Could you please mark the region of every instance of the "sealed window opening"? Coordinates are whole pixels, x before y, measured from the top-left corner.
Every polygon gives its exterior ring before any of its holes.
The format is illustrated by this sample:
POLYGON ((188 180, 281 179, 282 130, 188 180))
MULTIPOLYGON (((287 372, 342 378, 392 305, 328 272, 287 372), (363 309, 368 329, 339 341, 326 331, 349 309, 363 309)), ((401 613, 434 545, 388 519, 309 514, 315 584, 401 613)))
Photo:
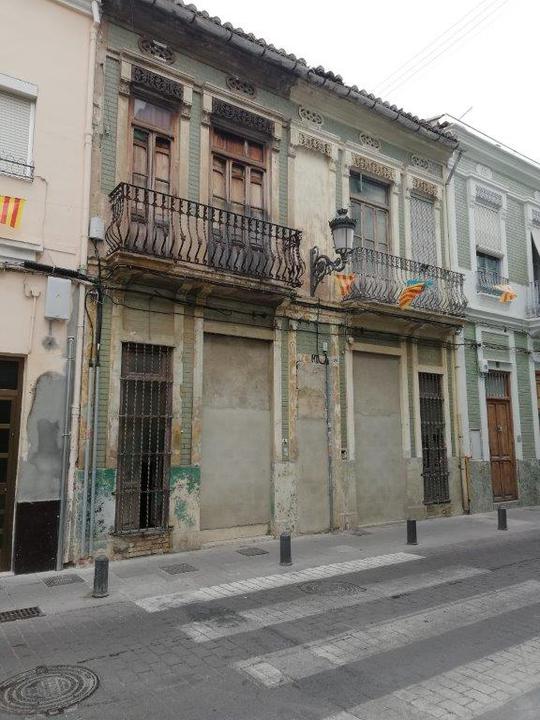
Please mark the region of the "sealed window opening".
POLYGON ((421 426, 422 454, 424 489, 424 501, 425 505, 449 502, 449 476, 446 441, 445 436, 444 403, 442 388, 442 378, 439 374, 427 373, 419 373, 420 422, 421 426))
POLYGON ((412 259, 418 262, 433 266, 438 266, 438 260, 437 243, 435 221, 435 206, 433 200, 426 198, 412 195, 410 201, 411 223, 411 243, 412 259))
POLYGON ((133 343, 124 343, 122 349, 121 387, 118 446, 118 478, 116 520, 116 531, 129 531, 166 527, 168 501, 168 484, 171 449, 170 443, 172 412, 172 348, 162 346, 133 343))

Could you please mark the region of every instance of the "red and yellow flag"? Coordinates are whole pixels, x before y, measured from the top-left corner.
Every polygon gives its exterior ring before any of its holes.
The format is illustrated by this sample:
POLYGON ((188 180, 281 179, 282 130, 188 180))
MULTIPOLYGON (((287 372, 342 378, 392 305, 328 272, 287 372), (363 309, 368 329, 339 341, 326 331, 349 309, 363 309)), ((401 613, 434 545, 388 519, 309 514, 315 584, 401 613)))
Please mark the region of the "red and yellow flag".
POLYGON ((24 206, 26 200, 21 198, 0 195, 0 224, 4 224, 9 226, 12 228, 18 228, 20 224, 24 206))
POLYGON ((506 284, 502 285, 497 285, 494 287, 502 293, 499 298, 499 302, 503 303, 507 303, 511 302, 517 298, 517 293, 512 289, 510 285, 506 284))
POLYGON ((354 281, 355 277, 354 272, 349 274, 336 274, 336 278, 338 285, 340 291, 341 297, 346 297, 350 293, 352 285, 354 281))
POLYGON ((398 301, 399 307, 402 309, 406 309, 410 307, 415 298, 423 293, 425 289, 431 285, 433 281, 427 280, 422 280, 414 279, 406 282, 405 286, 401 292, 398 301))

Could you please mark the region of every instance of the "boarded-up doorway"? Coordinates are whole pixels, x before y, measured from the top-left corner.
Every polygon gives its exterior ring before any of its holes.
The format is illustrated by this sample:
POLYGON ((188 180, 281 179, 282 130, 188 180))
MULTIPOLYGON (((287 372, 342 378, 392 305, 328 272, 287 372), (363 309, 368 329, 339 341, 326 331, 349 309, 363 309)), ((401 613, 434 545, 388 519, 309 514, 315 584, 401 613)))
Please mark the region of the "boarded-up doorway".
POLYGON ((353 368, 357 511, 358 523, 381 522, 403 518, 406 504, 406 487, 403 469, 400 394, 400 360, 398 356, 355 352, 353 356, 353 368))
MULTIPOLYGON (((270 520, 271 473, 271 344, 267 341, 205 333, 204 341, 201 482, 201 530, 216 530, 241 527, 267 525, 270 520)), ((260 528, 254 528, 254 533, 260 532, 260 528)))
POLYGON ((517 498, 517 488, 512 416, 509 376, 507 372, 490 371, 486 378, 486 393, 491 472, 494 501, 509 501, 517 498))

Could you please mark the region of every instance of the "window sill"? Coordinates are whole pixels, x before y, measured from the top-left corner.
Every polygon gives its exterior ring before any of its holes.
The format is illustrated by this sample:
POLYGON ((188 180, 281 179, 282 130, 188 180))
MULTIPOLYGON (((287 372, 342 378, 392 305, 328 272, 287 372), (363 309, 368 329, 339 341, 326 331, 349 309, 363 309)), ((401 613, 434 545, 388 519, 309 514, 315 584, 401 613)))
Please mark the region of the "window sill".
POLYGON ((13 179, 22 181, 28 183, 33 183, 34 175, 28 176, 10 172, 0 169, 0 175, 4 177, 8 177, 13 179))

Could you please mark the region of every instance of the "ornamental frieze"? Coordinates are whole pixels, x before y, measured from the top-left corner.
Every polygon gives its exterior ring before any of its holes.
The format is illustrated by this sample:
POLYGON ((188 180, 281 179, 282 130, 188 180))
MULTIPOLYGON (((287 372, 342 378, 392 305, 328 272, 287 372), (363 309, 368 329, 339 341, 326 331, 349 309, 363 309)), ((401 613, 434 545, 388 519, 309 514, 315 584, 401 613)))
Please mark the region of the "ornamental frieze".
POLYGON ((477 184, 476 189, 476 201, 480 203, 496 209, 502 208, 503 203, 503 199, 502 195, 493 190, 477 184))
POLYGON ((413 190, 433 198, 438 198, 438 187, 434 184, 420 178, 414 177, 413 180, 413 190))
POLYGON ((223 119, 235 125, 239 125, 267 136, 272 137, 274 133, 274 123, 268 119, 246 110, 214 98, 212 104, 212 113, 213 117, 223 119))
POLYGON ((366 133, 362 132, 359 135, 359 139, 361 144, 372 149, 376 151, 382 151, 382 143, 380 139, 366 133))
POLYGON ((380 163, 357 154, 352 154, 351 165, 363 171, 382 178, 389 181, 394 181, 395 177, 394 170, 391 168, 380 163))
POLYGON ((150 91, 170 99, 181 101, 183 96, 183 90, 180 84, 144 68, 137 66, 133 66, 132 71, 132 84, 150 91))
POLYGON ((332 154, 332 148, 331 144, 313 136, 300 132, 298 135, 298 145, 305 147, 310 150, 321 153, 330 157, 332 154))

